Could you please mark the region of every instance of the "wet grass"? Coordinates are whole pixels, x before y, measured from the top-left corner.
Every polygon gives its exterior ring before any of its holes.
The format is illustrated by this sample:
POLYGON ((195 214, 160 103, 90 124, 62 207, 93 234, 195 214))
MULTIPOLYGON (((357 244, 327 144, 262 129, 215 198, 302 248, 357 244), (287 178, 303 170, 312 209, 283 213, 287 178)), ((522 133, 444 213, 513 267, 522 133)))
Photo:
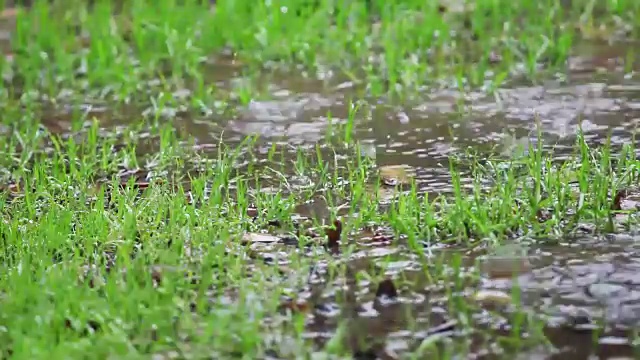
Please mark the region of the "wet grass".
POLYGON ((542 139, 516 157, 467 151, 450 157, 449 170, 453 190, 449 193, 423 194, 407 169, 378 166, 352 134, 358 108, 352 107, 345 125, 330 128, 325 144, 291 150, 249 139, 237 146, 220 142, 203 149, 158 116, 132 120, 130 125, 108 130, 80 111, 72 115, 69 132, 58 132, 39 124, 49 105, 116 106, 120 102, 149 105, 159 114, 169 108, 187 107, 207 112, 258 96, 257 79, 276 71, 298 72, 313 77, 330 74, 359 83, 368 94, 408 93, 429 86, 493 89, 520 76, 532 81, 564 69, 574 40, 581 37, 632 38, 637 35, 640 8, 636 1, 476 1, 474 7, 461 12, 418 1, 372 2, 263 2, 225 1, 213 6, 205 2, 107 2, 36 2, 30 10, 18 10, 11 55, 0 58, 5 85, 2 90, 3 125, 0 140, 0 227, 2 270, 0 277, 0 351, 3 357, 31 358, 62 357, 191 358, 306 358, 313 351, 326 356, 364 358, 389 352, 390 334, 371 335, 364 317, 385 314, 410 340, 401 352, 409 358, 448 358, 486 351, 504 355, 547 344, 545 317, 521 306, 521 294, 479 292, 480 270, 465 263, 471 256, 575 240, 581 234, 637 233, 637 203, 628 196, 638 190, 640 163, 631 144, 592 147, 580 134, 571 155, 559 160, 541 148, 542 139), (208 71, 226 61, 228 70, 246 77, 232 90, 208 80, 208 71), (377 262, 361 260, 376 250, 382 251, 377 262))
MULTIPOLYGON (((511 79, 539 80, 550 74, 564 73, 574 42, 582 38, 610 40, 633 39, 638 33, 637 17, 640 7, 635 1, 524 1, 488 0, 442 6, 435 2, 411 1, 394 2, 382 1, 286 1, 266 2, 226 1, 213 5, 205 1, 169 1, 161 3, 141 1, 122 2, 103 1, 90 5, 86 2, 35 1, 31 9, 17 11, 16 29, 11 46, 13 50, 11 61, 1 60, 5 82, 14 85, 3 90, 4 96, 28 96, 48 99, 86 101, 87 97, 125 101, 147 100, 150 96, 160 103, 176 102, 169 94, 184 88, 191 89, 190 105, 199 110, 216 109, 213 100, 240 98, 245 101, 257 91, 255 79, 273 71, 283 70, 311 77, 352 81, 367 92, 376 95, 391 93, 409 95, 426 87, 482 88, 490 92, 511 79), (226 64, 228 71, 244 75, 247 80, 231 93, 210 82, 207 75, 211 70, 211 63, 226 64)), ((625 59, 627 69, 633 69, 633 55, 625 59)))
POLYGON ((219 144, 218 158, 193 150, 168 127, 151 130, 150 136, 160 141, 156 154, 136 155, 135 142, 120 147, 117 135, 101 133, 96 123, 71 137, 55 135, 21 124, 16 131, 31 138, 2 137, 4 183, 1 226, 3 275, 0 279, 2 354, 19 358, 106 356, 142 357, 150 354, 185 357, 207 354, 217 358, 305 357, 310 351, 345 356, 377 349, 386 339, 371 338, 354 324, 353 308, 370 298, 383 307, 405 302, 428 287, 431 300, 439 296, 444 312, 438 320, 416 322, 416 309, 409 307, 395 319, 419 335, 406 352, 418 358, 460 355, 497 340, 504 352, 546 342, 542 332, 544 321, 519 307, 516 288, 514 304, 485 294, 478 303, 468 301, 478 280, 478 272, 463 272, 462 255, 441 254, 442 247, 488 251, 509 244, 527 246, 542 242, 569 241, 577 232, 603 233, 636 230, 635 209, 625 209, 615 195, 639 183, 640 165, 629 145, 612 153, 610 146, 592 149, 579 137, 574 155, 566 161, 554 161, 552 156, 533 146, 523 157, 508 159, 477 157, 470 154, 451 160, 451 170, 454 192, 433 197, 419 193, 410 178, 390 180, 394 173, 388 170, 382 180, 373 160, 363 156, 357 142, 339 143, 345 129, 335 129, 336 142, 285 159, 276 145, 269 148, 268 163, 257 159, 255 143, 250 140, 234 149, 219 144), (408 249, 419 259, 413 276, 384 274, 396 257, 389 255, 376 267, 354 268, 350 261, 361 249, 373 246, 408 249), (510 331, 497 330, 473 317, 488 300, 491 306, 505 307, 510 331), (338 330, 327 338, 309 335, 308 316, 323 314, 333 307, 339 310, 326 321, 338 330), (298 213, 298 205, 323 198, 324 214, 308 218, 298 213), (340 218, 338 233, 318 227, 340 218), (459 177, 472 176, 472 186, 461 187, 459 177), (280 175, 293 167, 296 177, 280 175), (394 201, 384 195, 395 191, 394 201))

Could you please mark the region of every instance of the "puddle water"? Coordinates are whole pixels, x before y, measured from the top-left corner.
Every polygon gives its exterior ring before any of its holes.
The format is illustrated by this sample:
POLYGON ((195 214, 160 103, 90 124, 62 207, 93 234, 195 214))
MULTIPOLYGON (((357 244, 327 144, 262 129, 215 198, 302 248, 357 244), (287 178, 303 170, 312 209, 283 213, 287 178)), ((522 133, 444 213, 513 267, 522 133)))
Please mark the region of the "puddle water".
MULTIPOLYGON (((571 151, 580 125, 589 144, 602 144, 609 132, 615 145, 630 141, 640 123, 640 84, 624 79, 618 60, 627 50, 584 45, 585 56, 571 59, 572 74, 568 79, 547 82, 536 86, 513 86, 499 91, 496 97, 478 93, 464 94, 445 90, 424 94, 421 101, 403 105, 392 105, 366 99, 367 106, 355 118, 354 137, 375 147, 377 165, 410 165, 416 169, 416 179, 421 191, 442 192, 449 190, 448 156, 469 146, 486 149, 503 143, 505 135, 510 133, 518 139, 535 139, 536 124, 541 124, 544 148, 555 151, 561 157, 571 151)), ((462 256, 463 276, 480 276, 477 287, 457 289, 460 299, 467 299, 479 290, 490 302, 499 303, 501 294, 509 297, 514 288, 519 290, 522 313, 545 319, 543 333, 551 343, 519 353, 518 358, 584 359, 591 355, 626 358, 634 357, 629 328, 640 324, 640 281, 634 278, 640 268, 639 237, 621 235, 604 239, 591 239, 529 250, 526 267, 514 278, 485 276, 470 256, 462 256)), ((340 320, 350 319, 348 342, 357 359, 394 359, 437 336, 454 339, 465 336, 456 324, 464 319, 452 317, 446 283, 428 283, 423 271, 424 262, 401 245, 390 248, 383 243, 379 246, 363 246, 351 257, 349 274, 339 284, 316 286, 309 303, 315 304, 306 336, 320 344, 328 342, 340 320), (396 300, 387 304, 381 303, 375 293, 376 283, 356 280, 354 273, 373 269, 395 279, 404 278, 396 300)), ((331 123, 346 124, 352 88, 344 85, 286 79, 271 83, 273 97, 267 101, 254 100, 231 118, 185 119, 182 126, 201 143, 213 142, 223 128, 227 142, 239 141, 248 135, 258 135, 266 147, 273 142, 291 144, 293 149, 313 146, 326 140, 327 129, 331 123)), ((501 358, 501 354, 493 344, 496 336, 508 334, 510 326, 506 318, 485 311, 479 299, 479 313, 465 319, 488 331, 488 335, 472 335, 472 358, 501 358)), ((439 270, 453 275, 456 271, 444 263, 439 270)), ((322 268, 320 264, 317 273, 321 279, 322 268)))
MULTIPOLYGON (((374 148, 378 165, 410 165, 417 169, 416 179, 421 191, 436 192, 449 191, 448 155, 464 151, 469 146, 479 149, 488 149, 494 146, 504 146, 506 135, 510 134, 522 145, 535 140, 536 124, 540 124, 543 137, 543 147, 554 150, 559 158, 571 151, 578 128, 582 127, 588 142, 595 145, 604 143, 606 134, 610 132, 613 145, 622 144, 631 139, 640 123, 640 86, 621 75, 622 65, 615 62, 625 52, 618 48, 585 46, 587 56, 573 58, 571 68, 576 67, 576 74, 562 80, 548 81, 536 86, 514 86, 501 90, 494 96, 478 93, 461 94, 453 90, 443 90, 422 94, 421 100, 401 105, 393 105, 371 99, 360 99, 353 88, 337 81, 332 82, 286 78, 273 80, 269 87, 272 97, 268 100, 253 100, 246 106, 238 107, 235 114, 226 116, 211 115, 200 117, 179 116, 174 125, 183 133, 194 136, 196 144, 217 144, 222 133, 225 142, 238 143, 248 135, 257 135, 265 150, 273 143, 286 144, 293 150, 297 148, 310 148, 326 142, 327 133, 331 125, 347 123, 350 100, 362 100, 366 103, 355 116, 354 137, 374 148), (598 69, 606 69, 607 76, 598 75, 598 69)), ((215 78, 223 78, 228 69, 226 63, 219 72, 210 70, 215 78)), ((234 82, 228 79, 217 82, 228 86, 234 82)))

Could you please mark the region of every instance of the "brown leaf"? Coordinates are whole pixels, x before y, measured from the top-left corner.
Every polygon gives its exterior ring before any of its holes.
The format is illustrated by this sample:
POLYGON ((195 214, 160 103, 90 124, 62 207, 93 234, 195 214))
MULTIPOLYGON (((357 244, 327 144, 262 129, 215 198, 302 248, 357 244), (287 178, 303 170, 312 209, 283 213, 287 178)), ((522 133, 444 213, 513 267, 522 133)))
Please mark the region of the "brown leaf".
POLYGON ((333 223, 333 227, 326 227, 324 231, 328 239, 328 241, 327 245, 330 247, 334 247, 338 246, 340 240, 342 229, 342 224, 340 220, 339 219, 335 219, 333 223))
POLYGON ((358 238, 359 241, 369 243, 385 243, 392 242, 394 238, 394 233, 388 230, 380 227, 366 226, 361 229, 358 238))
POLYGON ((378 171, 382 184, 387 186, 408 185, 413 177, 413 168, 409 166, 405 165, 391 165, 387 166, 381 166, 378 171))
POLYGON ((161 284, 163 275, 162 272, 162 268, 159 266, 152 266, 151 271, 151 276, 153 283, 154 288, 156 288, 161 284))
POLYGON ((256 218, 258 216, 259 212, 257 208, 253 206, 251 206, 247 208, 247 216, 252 218, 256 218))
POLYGON ((294 313, 300 313, 300 312, 304 313, 308 312, 310 308, 308 303, 307 302, 302 300, 298 301, 294 299, 290 299, 280 304, 280 310, 289 310, 294 313))
POLYGON ((392 242, 394 238, 394 234, 390 232, 383 231, 382 229, 377 229, 379 230, 374 231, 372 238, 371 237, 372 242, 392 242))
POLYGON ((550 219, 552 218, 552 214, 548 210, 538 209, 536 213, 536 217, 539 222, 545 222, 550 219))
POLYGON ((617 192, 613 200, 611 208, 612 211, 627 211, 640 210, 640 195, 636 189, 624 189, 617 192))
POLYGON ((612 203, 611 210, 615 211, 619 211, 623 209, 621 205, 623 198, 627 196, 627 191, 623 189, 618 191, 615 196, 612 203))
POLYGON ((150 183, 148 182, 138 182, 134 183, 134 186, 141 190, 147 189, 150 185, 150 183))
POLYGON ((388 278, 379 283, 376 293, 376 298, 385 297, 392 299, 397 297, 398 295, 397 290, 393 282, 390 278, 388 278))

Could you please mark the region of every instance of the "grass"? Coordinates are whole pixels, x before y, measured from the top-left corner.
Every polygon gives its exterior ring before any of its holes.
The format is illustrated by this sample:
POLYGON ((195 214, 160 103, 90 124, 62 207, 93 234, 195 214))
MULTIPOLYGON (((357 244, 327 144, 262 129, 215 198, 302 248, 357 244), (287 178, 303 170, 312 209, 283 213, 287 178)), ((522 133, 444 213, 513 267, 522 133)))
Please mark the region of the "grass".
MULTIPOLYGON (((614 155, 609 148, 591 149, 580 137, 573 157, 560 163, 536 147, 521 159, 480 159, 470 155, 452 162, 453 193, 427 198, 412 185, 397 193, 395 201, 383 205, 376 196, 381 183, 372 160, 361 156, 357 144, 319 146, 314 152, 285 157, 274 145, 267 168, 258 161, 251 141, 232 149, 220 144, 217 159, 178 146, 181 140, 162 129, 156 131, 160 151, 139 157, 133 144, 114 152, 115 136, 101 137, 96 123, 82 133, 82 141, 43 133, 36 144, 20 144, 12 137, 3 137, 2 145, 6 187, 3 193, 1 226, 3 271, 0 283, 3 295, 0 310, 3 358, 10 355, 18 358, 108 356, 133 358, 175 352, 184 357, 208 354, 223 358, 260 358, 274 352, 286 358, 306 355, 312 345, 305 337, 305 317, 324 303, 334 303, 344 312, 329 321, 341 330, 317 348, 326 353, 348 356, 354 350, 344 342, 354 336, 365 342, 367 334, 350 333, 349 291, 333 293, 332 284, 349 283, 350 271, 374 286, 385 277, 378 267, 351 269, 348 260, 370 241, 362 237, 372 223, 385 228, 387 240, 420 256, 419 279, 445 293, 446 318, 467 322, 476 307, 465 299, 476 280, 474 273, 464 274, 461 259, 451 261, 430 251, 432 245, 445 243, 462 247, 569 240, 580 224, 595 224, 598 232, 622 231, 635 225, 637 217, 620 215, 612 206, 616 191, 637 183, 640 165, 628 145, 614 155), (345 224, 339 252, 324 250, 325 237, 310 237, 296 228, 305 224, 294 217, 296 205, 321 195, 345 224), (245 232, 266 232, 293 239, 296 245, 242 244, 245 232), (309 178, 313 187, 297 187, 275 178, 277 185, 265 183, 271 173, 284 173, 288 167, 309 178), (311 287, 321 298, 301 298, 318 268, 327 275, 311 287), (137 168, 164 181, 125 179, 137 168), (459 177, 470 174, 472 185, 463 189, 459 177), (267 186, 277 186, 278 191, 266 191, 267 186)), ((521 309, 511 317, 529 332, 543 325, 521 309)), ((414 345, 414 351, 432 351, 442 341, 429 337, 414 345)), ((417 283, 403 276, 393 279, 411 297, 417 283)), ((522 348, 518 332, 501 336, 508 346, 522 348)), ((411 309, 401 319, 409 329, 420 330, 411 309)), ((383 267, 399 257, 389 255, 379 265, 383 267)), ((459 354, 470 349, 446 348, 459 354)), ((488 336, 484 330, 471 333, 488 336)))
POLYGON ((276 144, 266 148, 250 138, 239 144, 218 143, 210 150, 200 150, 159 114, 170 108, 220 112, 228 105, 260 97, 260 80, 281 71, 317 76, 331 71, 360 85, 366 94, 410 96, 418 91, 443 86, 490 90, 523 77, 533 81, 563 70, 574 40, 587 36, 637 37, 640 6, 636 1, 572 1, 560 7, 555 1, 476 0, 474 8, 459 13, 420 1, 386 2, 270 2, 222 1, 214 8, 196 1, 136 2, 101 1, 89 8, 86 2, 36 2, 31 9, 18 11, 11 57, 0 58, 5 84, 0 91, 5 133, 0 138, 0 177, 1 191, 0 356, 22 358, 147 358, 152 355, 170 358, 307 358, 311 350, 332 357, 366 356, 383 348, 387 339, 369 336, 373 324, 359 315, 358 305, 373 303, 378 312, 390 311, 401 328, 414 333, 405 353, 409 358, 450 358, 472 352, 477 344, 498 344, 505 352, 519 352, 545 342, 544 319, 520 306, 518 288, 500 311, 489 312, 496 322, 504 314, 511 331, 491 327, 473 317, 486 307, 469 300, 478 286, 478 274, 461 253, 439 252, 437 248, 489 251, 504 245, 570 241, 588 225, 593 234, 636 231, 636 211, 621 206, 620 197, 639 183, 640 163, 632 145, 592 147, 579 135, 574 153, 561 162, 540 147, 532 147, 521 157, 504 157, 473 151, 450 158, 451 193, 424 194, 414 180, 394 187, 382 184, 375 159, 365 157, 353 130, 355 118, 364 105, 350 106, 347 125, 331 128, 325 145, 292 150, 276 144), (148 118, 132 117, 129 125, 112 130, 77 110, 70 117, 71 132, 57 133, 40 124, 50 109, 80 104, 113 108, 126 104, 154 109, 148 118), (211 82, 206 76, 231 58, 233 71, 250 79, 238 89, 211 82), (321 230, 338 217, 344 226, 337 249, 321 230), (358 262, 374 243, 400 251, 358 262), (324 317, 325 328, 311 340, 309 326, 314 317, 324 317), (301 206, 315 200, 318 216, 301 217, 301 206), (416 302, 445 310, 437 314, 406 304, 415 297, 416 302), (393 272, 394 264, 414 259, 411 271, 393 272), (381 291, 388 277, 396 289, 381 291), (191 93, 186 98, 175 95, 186 88, 191 93))
POLYGON ((338 2, 326 0, 302 2, 285 0, 255 4, 240 0, 220 2, 215 7, 204 1, 166 1, 161 4, 140 0, 119 3, 104 0, 90 7, 86 2, 48 2, 39 0, 30 11, 20 10, 16 20, 17 28, 12 41, 13 61, 1 64, 9 82, 15 85, 4 96, 20 97, 25 89, 38 91, 36 96, 59 101, 85 101, 89 98, 130 102, 145 101, 161 92, 172 92, 186 87, 193 90, 189 105, 201 110, 214 108, 213 99, 236 99, 238 94, 221 89, 207 80, 211 62, 237 62, 237 72, 254 80, 278 69, 313 77, 331 74, 357 82, 366 93, 378 96, 388 93, 410 95, 426 87, 456 87, 466 91, 475 87, 491 91, 508 81, 519 79, 539 80, 548 74, 564 70, 574 42, 582 38, 627 39, 638 34, 637 16, 640 6, 634 1, 610 0, 606 1, 574 0, 562 5, 556 1, 526 1, 488 0, 476 1, 465 11, 446 10, 435 2, 411 1, 393 2, 373 0, 338 2))

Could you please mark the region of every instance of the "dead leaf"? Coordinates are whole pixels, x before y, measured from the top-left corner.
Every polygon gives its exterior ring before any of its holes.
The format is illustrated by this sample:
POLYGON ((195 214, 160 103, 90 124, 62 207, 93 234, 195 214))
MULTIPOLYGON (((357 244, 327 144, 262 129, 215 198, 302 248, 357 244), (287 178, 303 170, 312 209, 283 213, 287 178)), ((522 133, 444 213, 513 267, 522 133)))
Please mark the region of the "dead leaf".
POLYGON ((397 290, 392 280, 388 278, 379 283, 376 293, 376 298, 386 297, 390 299, 395 299, 398 295, 397 290))
POLYGON ((161 285, 162 281, 163 273, 163 269, 159 266, 152 266, 151 269, 151 276, 154 288, 156 288, 161 285))
POLYGON ((619 190, 616 194, 613 200, 612 207, 611 205, 611 210, 615 211, 619 211, 623 209, 622 208, 621 204, 623 199, 626 195, 626 190, 619 190))
POLYGON ((309 304, 305 301, 302 300, 298 301, 294 299, 289 299, 281 304, 279 308, 282 310, 289 310, 293 313, 306 313, 308 312, 310 308, 309 304))
POLYGON ((474 295, 474 299, 481 304, 486 305, 493 306, 497 305, 502 306, 508 305, 512 303, 512 297, 508 294, 504 292, 495 290, 480 290, 474 295))
POLYGON ((146 189, 150 186, 150 182, 137 182, 133 184, 136 187, 140 190, 142 190, 146 189))
POLYGON ((411 180, 414 176, 414 172, 413 168, 407 165, 390 165, 388 166, 381 166, 379 169, 379 174, 382 184, 389 186, 406 185, 410 184, 411 180))
POLYGON ((258 209, 255 206, 251 206, 247 208, 247 216, 252 218, 256 218, 257 217, 259 213, 258 209))
POLYGON ((325 230, 325 235, 326 235, 328 239, 328 243, 327 243, 329 247, 334 247, 338 246, 340 240, 342 229, 342 224, 340 220, 336 219, 333 223, 333 227, 326 227, 325 230))
POLYGON ((551 219, 552 217, 552 213, 549 211, 545 209, 538 209, 536 213, 536 219, 540 222, 542 223, 547 221, 551 219))
POLYGON ((640 210, 640 192, 635 190, 627 189, 622 189, 624 190, 619 190, 613 200, 611 208, 612 211, 623 211, 640 210))

